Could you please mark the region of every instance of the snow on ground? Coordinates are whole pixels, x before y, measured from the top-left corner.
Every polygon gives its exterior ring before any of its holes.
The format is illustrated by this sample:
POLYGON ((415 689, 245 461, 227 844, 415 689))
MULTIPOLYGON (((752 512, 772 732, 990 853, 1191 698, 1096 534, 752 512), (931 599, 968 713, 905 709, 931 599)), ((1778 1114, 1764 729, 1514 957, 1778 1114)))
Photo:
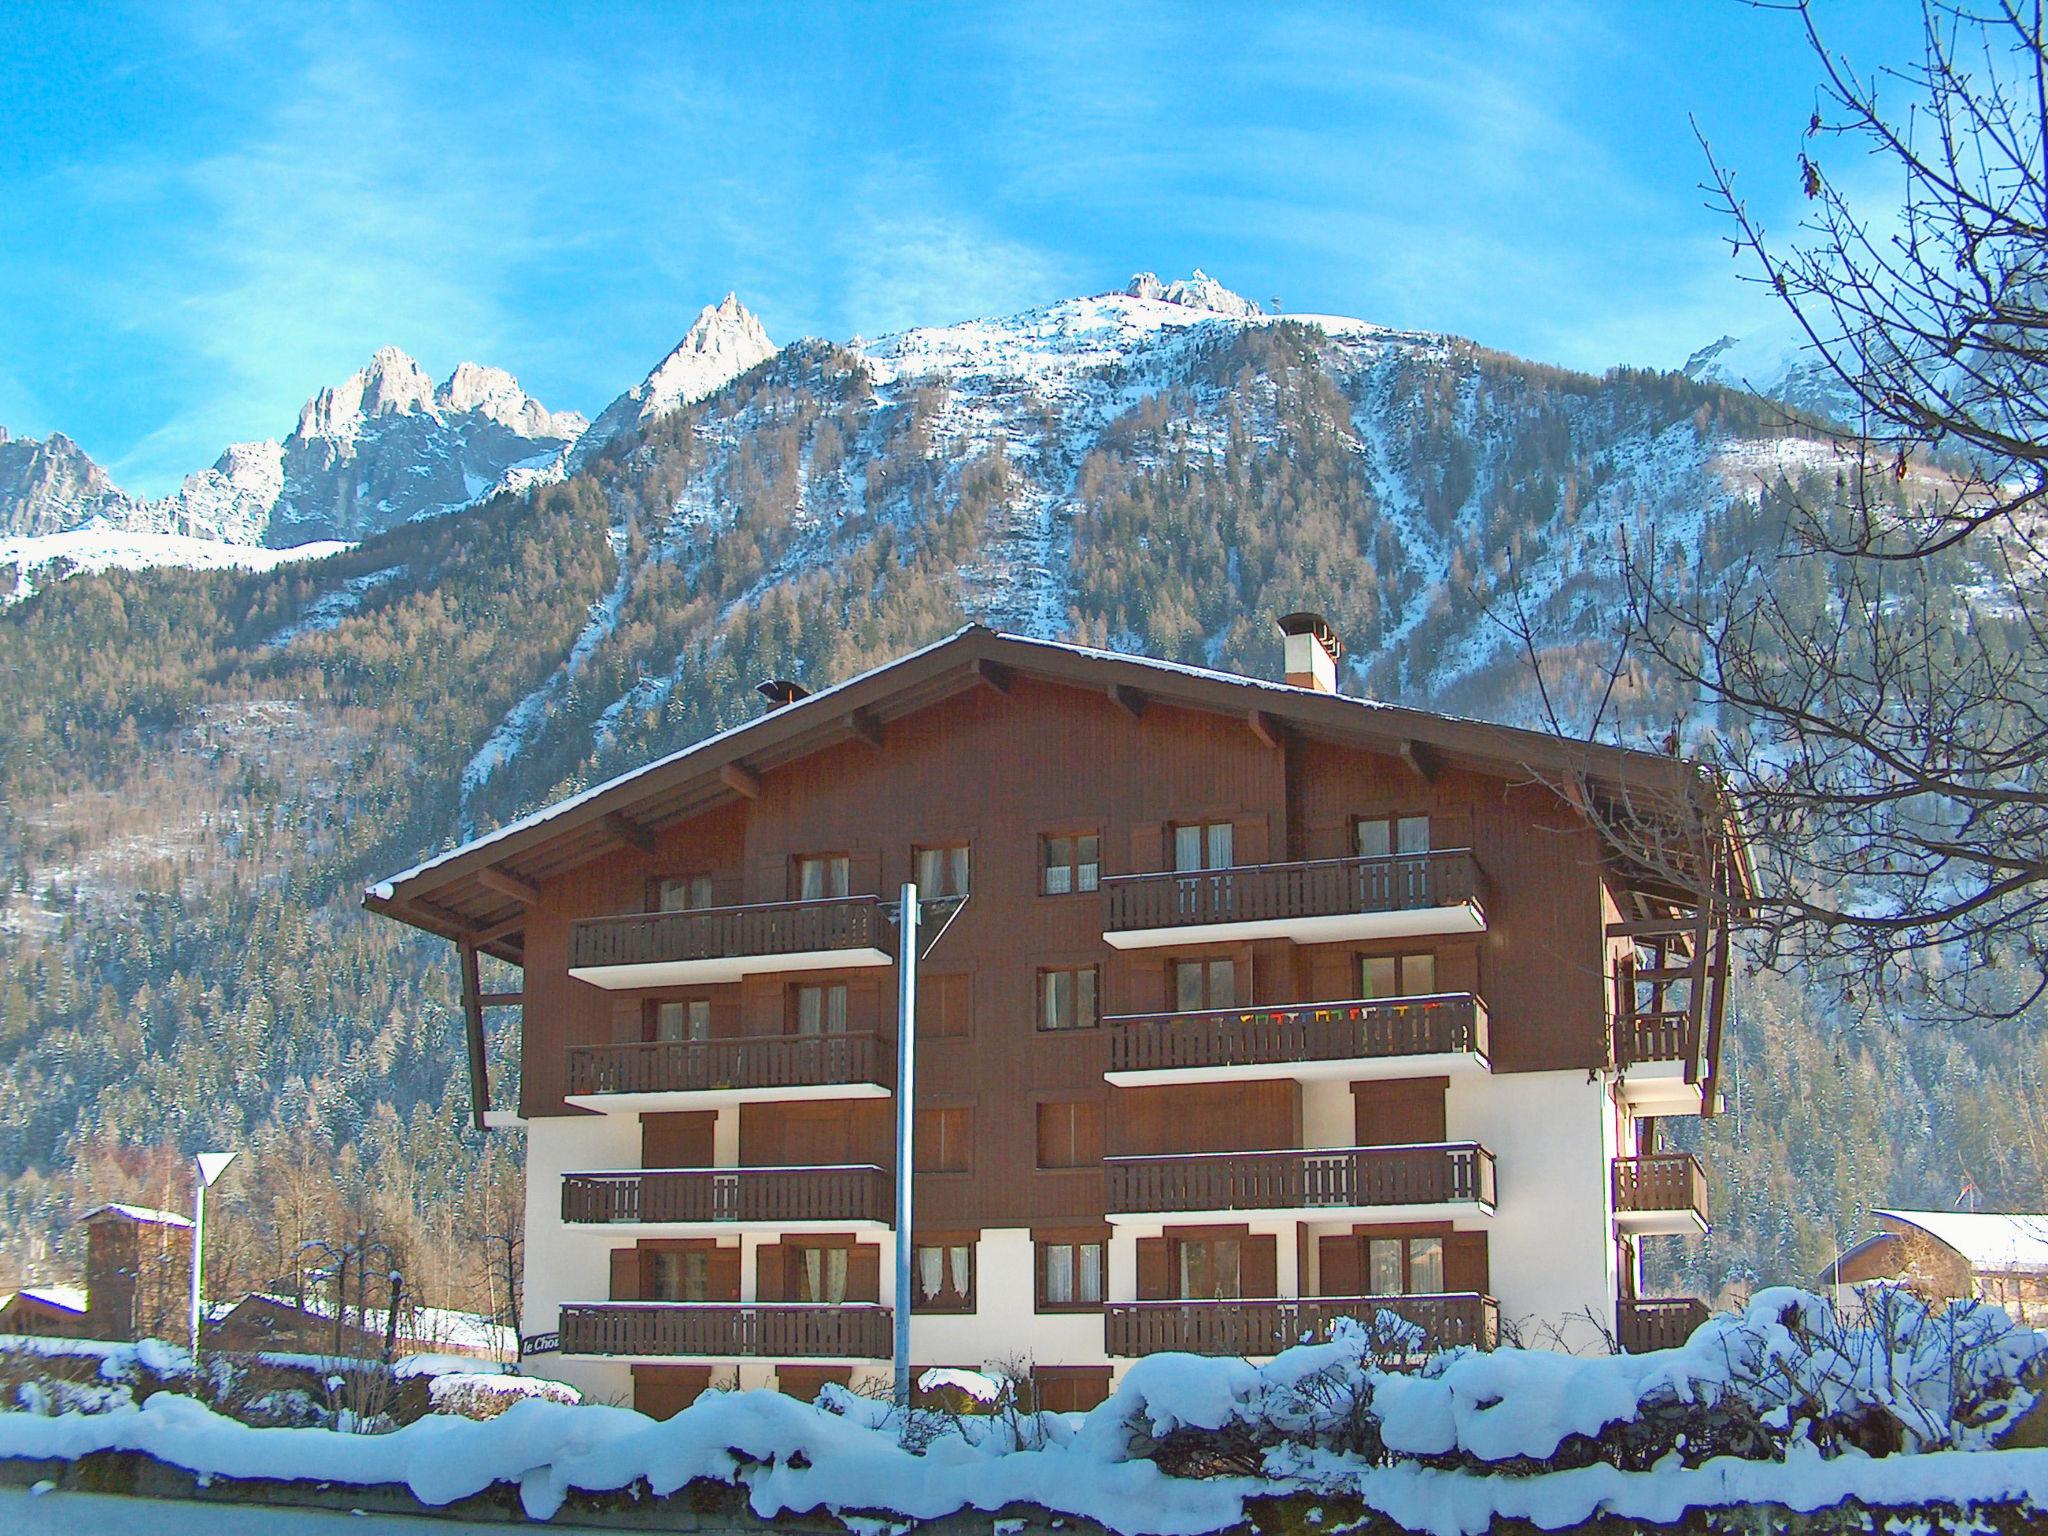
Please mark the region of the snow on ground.
MULTIPOLYGON (((122 1496, 55 1490, 38 1493, 25 1489, 0 1488, 0 1528, 14 1536, 197 1536, 373 1536, 452 1536, 448 1520, 435 1517, 364 1516, 359 1513, 122 1496)), ((532 1531, 531 1524, 465 1523, 458 1528, 465 1533, 532 1531)))
POLYGON ((400 564, 352 577, 340 587, 319 597, 294 621, 280 629, 265 642, 266 648, 283 648, 304 635, 329 631, 337 627, 345 617, 359 609, 370 592, 405 574, 409 567, 400 564))
POLYGON ((51 579, 112 569, 137 570, 162 567, 267 570, 286 563, 322 559, 354 547, 346 542, 318 541, 280 550, 165 533, 85 529, 62 533, 0 540, 0 603, 23 600, 34 594, 36 577, 51 579), (10 592, 4 581, 10 569, 14 578, 10 592))

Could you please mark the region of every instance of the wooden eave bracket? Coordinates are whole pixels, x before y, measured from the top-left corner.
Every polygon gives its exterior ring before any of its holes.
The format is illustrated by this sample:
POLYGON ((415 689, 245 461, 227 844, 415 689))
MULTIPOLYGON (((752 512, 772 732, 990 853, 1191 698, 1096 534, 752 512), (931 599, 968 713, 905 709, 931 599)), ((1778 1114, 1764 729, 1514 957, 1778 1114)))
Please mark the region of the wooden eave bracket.
POLYGON ((1008 669, 1000 664, 986 658, 976 658, 971 664, 971 669, 976 681, 1000 695, 1007 695, 1011 689, 1011 679, 1008 669))
POLYGON ((617 812, 604 816, 602 823, 603 831, 621 845, 652 857, 656 850, 656 842, 652 833, 645 827, 617 812))
POLYGON ((1281 728, 1271 715, 1262 710, 1255 709, 1248 712, 1247 724, 1252 733, 1261 743, 1270 748, 1279 748, 1282 744, 1281 728))
POLYGON ((884 745, 886 733, 881 722, 864 710, 855 710, 848 714, 845 722, 848 730, 856 738, 879 751, 884 745))
POLYGON ((540 894, 537 887, 493 866, 486 866, 476 871, 475 877, 480 885, 494 893, 528 906, 536 905, 540 894))
POLYGON ((1107 696, 1134 720, 1142 718, 1147 704, 1147 697, 1140 689, 1117 683, 1107 685, 1107 696))
POLYGON ((720 781, 735 793, 747 799, 758 799, 762 788, 760 776, 739 763, 734 762, 722 765, 719 772, 720 781))
POLYGON ((1441 771, 1442 763, 1435 750, 1427 744, 1413 739, 1403 739, 1396 750, 1400 760, 1414 773, 1428 783, 1434 783, 1441 771))

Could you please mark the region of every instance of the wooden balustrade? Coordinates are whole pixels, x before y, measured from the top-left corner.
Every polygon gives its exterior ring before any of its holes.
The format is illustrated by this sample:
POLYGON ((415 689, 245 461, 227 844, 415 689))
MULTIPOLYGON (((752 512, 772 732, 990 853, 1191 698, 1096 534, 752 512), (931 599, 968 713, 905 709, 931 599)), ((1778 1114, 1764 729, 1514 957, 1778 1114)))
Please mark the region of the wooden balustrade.
POLYGON ((892 1309, 871 1304, 714 1304, 646 1303, 565 1304, 560 1313, 560 1350, 563 1354, 791 1359, 824 1358, 872 1360, 889 1358, 892 1346, 892 1309))
POLYGON ((881 1036, 871 1033, 757 1036, 695 1041, 655 1041, 569 1048, 569 1090, 570 1095, 718 1091, 739 1088, 784 1088, 873 1084, 886 1086, 893 1076, 881 1036))
POLYGON ((688 1169, 574 1173, 563 1175, 562 1218, 567 1223, 670 1223, 677 1224, 890 1221, 893 1195, 891 1183, 881 1168, 870 1166, 849 1166, 727 1169, 688 1169))
POLYGON ((1628 1354, 1682 1346, 1711 1315, 1707 1305, 1696 1298, 1623 1298, 1617 1304, 1617 1343, 1628 1354))
POLYGON ((1470 849, 1405 854, 1256 865, 1188 873, 1164 872, 1110 877, 1101 882, 1107 899, 1106 932, 1405 911, 1480 902, 1482 877, 1470 849))
POLYGON ((1707 1174, 1698 1158, 1690 1153, 1671 1153, 1615 1159, 1613 1166, 1613 1204, 1617 1214, 1642 1214, 1692 1211, 1704 1225, 1708 1216, 1707 1174))
POLYGON ((1419 1333, 1422 1351, 1467 1345, 1491 1349, 1498 1341, 1498 1303, 1491 1297, 1472 1292, 1378 1297, 1161 1301, 1110 1304, 1105 1310, 1107 1353, 1117 1357, 1132 1357, 1167 1351, 1227 1356, 1270 1355, 1300 1342, 1327 1342, 1338 1319, 1356 1319, 1377 1335, 1393 1335, 1380 1314, 1390 1314, 1419 1333))
POLYGON ((1615 1020, 1614 1054, 1616 1065, 1624 1068, 1643 1064, 1686 1061, 1687 1054, 1688 1014, 1682 1011, 1634 1011, 1615 1020))
POLYGON ((1452 1054, 1487 1055, 1488 1027, 1485 1005, 1470 993, 1418 997, 1298 1004, 1283 1006, 1121 1016, 1107 1019, 1111 1072, 1122 1072, 1452 1054))
POLYGON ((1414 1146, 1241 1152, 1113 1158, 1105 1160, 1108 1210, 1132 1214, 1214 1210, 1266 1210, 1494 1203, 1494 1160, 1491 1153, 1474 1143, 1414 1146))
POLYGON ((570 933, 570 970, 576 970, 856 949, 887 949, 885 922, 878 896, 863 896, 599 917, 573 922, 570 933))

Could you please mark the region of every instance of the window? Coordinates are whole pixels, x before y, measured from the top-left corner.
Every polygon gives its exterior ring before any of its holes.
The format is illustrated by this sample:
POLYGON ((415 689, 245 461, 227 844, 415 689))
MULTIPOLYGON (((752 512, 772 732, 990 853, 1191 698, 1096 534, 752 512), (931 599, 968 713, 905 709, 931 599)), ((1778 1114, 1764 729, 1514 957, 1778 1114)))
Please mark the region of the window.
POLYGON ((917 1110, 914 1131, 914 1167, 918 1172, 970 1172, 972 1150, 971 1111, 963 1107, 917 1110))
POLYGON ((1190 1300, 1233 1299, 1241 1296, 1241 1245, 1238 1238, 1183 1239, 1178 1244, 1180 1296, 1190 1300))
POLYGON ((657 883, 657 910, 664 911, 702 910, 714 906, 712 878, 709 874, 696 874, 685 876, 664 878, 657 883))
POLYGON ((1430 996, 1437 991, 1436 960, 1433 952, 1396 956, 1366 956, 1361 959, 1361 998, 1376 999, 1430 996))
POLYGON ((1183 1012, 1233 1008, 1237 1005, 1235 990, 1235 963, 1229 960, 1191 960, 1174 962, 1172 969, 1172 995, 1169 1001, 1174 1011, 1183 1012))
POLYGON ((797 900, 820 900, 847 896, 849 892, 850 859, 846 854, 804 856, 797 858, 795 866, 797 900))
POLYGON ((655 1006, 655 1040, 665 1042, 700 1041, 710 1039, 711 1006, 707 1000, 659 1001, 655 1006))
POLYGON ((1091 892, 1098 889, 1100 874, 1100 838, 1097 833, 1041 836, 1041 893, 1050 895, 1091 892))
POLYGON ((969 847, 965 844, 918 848, 914 854, 915 881, 921 898, 962 897, 969 894, 969 847))
POLYGON ((917 1025, 920 1038, 963 1038, 971 1032, 972 977, 966 974, 940 974, 920 976, 917 997, 917 1025))
POLYGON ((1376 1296, 1441 1293, 1444 1288, 1443 1259, 1443 1239, 1439 1236, 1405 1238, 1372 1238, 1367 1241, 1367 1277, 1369 1294, 1376 1296))
POLYGON ((847 1300, 850 1253, 846 1248, 797 1247, 791 1253, 794 1300, 804 1303, 840 1304, 847 1300))
POLYGON ((914 1309, 928 1311, 972 1311, 974 1307, 974 1246, 970 1241, 950 1241, 914 1244, 912 1256, 912 1276, 915 1289, 914 1309))
POLYGON ((1223 822, 1180 824, 1173 827, 1174 869, 1179 872, 1230 868, 1233 864, 1233 823, 1223 822))
POLYGON ((1095 1166, 1101 1162, 1103 1153, 1102 1106, 1098 1100, 1040 1103, 1037 1112, 1037 1166, 1042 1169, 1059 1169, 1095 1166))
POLYGON ((1429 818, 1426 814, 1361 818, 1355 824, 1356 851, 1359 857, 1383 857, 1395 854, 1421 854, 1430 849, 1429 818))
POLYGON ((1038 1243, 1041 1310, 1067 1308, 1085 1309, 1102 1306, 1104 1295, 1105 1245, 1102 1241, 1050 1241, 1038 1243))
POLYGON ((1044 970, 1039 973, 1038 1029, 1045 1030, 1092 1028, 1099 1022, 1098 1005, 1098 971, 1095 966, 1044 970))
POLYGON ((840 984, 801 984, 792 989, 792 1017, 795 1033, 800 1035, 843 1034, 847 1026, 847 986, 840 984))
POLYGON ((643 1251, 645 1299, 660 1301, 702 1302, 710 1299, 710 1255, 702 1250, 657 1249, 643 1251))

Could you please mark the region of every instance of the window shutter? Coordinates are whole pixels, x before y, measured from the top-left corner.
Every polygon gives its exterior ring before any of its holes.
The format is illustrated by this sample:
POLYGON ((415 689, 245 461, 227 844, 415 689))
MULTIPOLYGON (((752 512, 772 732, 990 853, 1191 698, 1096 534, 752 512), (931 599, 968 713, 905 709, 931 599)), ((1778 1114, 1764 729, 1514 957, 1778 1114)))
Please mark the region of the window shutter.
POLYGON ((1446 1140, 1445 1092, 1448 1080, 1441 1078, 1353 1083, 1357 1146, 1430 1144, 1446 1140))
POLYGON ((1076 1118, 1075 1131, 1075 1153, 1077 1166, 1092 1166, 1100 1163, 1104 1155, 1103 1106, 1100 1101, 1091 1100, 1077 1103, 1074 1108, 1076 1118))
POLYGON ((714 1248, 709 1257, 708 1284, 709 1300, 735 1303, 740 1299, 742 1250, 737 1246, 714 1248))
POLYGON ((879 1302, 881 1247, 876 1244, 858 1244, 852 1249, 848 1261, 847 1297, 851 1301, 879 1302))
POLYGON ((1235 842, 1234 855, 1236 864, 1243 866, 1259 865, 1269 861, 1269 816, 1262 812, 1236 819, 1234 836, 1235 842))
POLYGON ((1276 1298, 1278 1290, 1276 1237, 1269 1235, 1253 1235, 1242 1240, 1240 1286, 1243 1297, 1254 1299, 1276 1298))
POLYGON ((610 1259, 610 1299, 616 1301, 631 1301, 640 1299, 640 1273, 639 1254, 637 1246, 611 1250, 610 1259))
POLYGON ((1444 1258, 1445 1284, 1448 1291, 1487 1293, 1490 1288, 1488 1238, 1486 1232, 1453 1232, 1446 1237, 1444 1258))
POLYGON ((1351 1235, 1323 1236, 1319 1244, 1320 1275, 1317 1293, 1327 1297, 1349 1297, 1363 1294, 1360 1260, 1360 1240, 1351 1235))
POLYGON ((794 869, 791 861, 783 858, 767 858, 756 861, 754 890, 751 900, 763 902, 781 901, 794 898, 796 894, 794 869))
POLYGON ((1349 818, 1341 817, 1310 818, 1305 829, 1306 843, 1305 856, 1312 859, 1340 858, 1353 856, 1356 852, 1349 818))
POLYGON ((715 1163, 714 1146, 716 1114, 713 1110, 687 1113, 652 1113, 641 1116, 642 1140, 642 1168, 709 1168, 715 1163))
POLYGON ((639 997, 628 994, 614 996, 612 1003, 612 1041, 620 1044, 641 1042, 644 1034, 644 1003, 639 997))
POLYGON ((1130 829, 1131 873, 1144 873, 1160 871, 1166 867, 1164 848, 1164 824, 1160 822, 1135 823, 1130 829))
POLYGON ((849 856, 848 875, 848 890, 850 895, 877 894, 881 892, 881 852, 872 850, 852 851, 849 856))
POLYGON ((778 1243, 762 1245, 757 1251, 756 1280, 756 1299, 763 1302, 777 1302, 784 1299, 785 1283, 785 1263, 783 1246, 778 1243))
POLYGON ((1137 1300, 1171 1300, 1173 1291, 1170 1246, 1166 1237, 1137 1239, 1137 1300))
POLYGON ((1478 947, 1469 944, 1444 946, 1437 951, 1437 987, 1440 992, 1480 993, 1478 947))

